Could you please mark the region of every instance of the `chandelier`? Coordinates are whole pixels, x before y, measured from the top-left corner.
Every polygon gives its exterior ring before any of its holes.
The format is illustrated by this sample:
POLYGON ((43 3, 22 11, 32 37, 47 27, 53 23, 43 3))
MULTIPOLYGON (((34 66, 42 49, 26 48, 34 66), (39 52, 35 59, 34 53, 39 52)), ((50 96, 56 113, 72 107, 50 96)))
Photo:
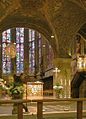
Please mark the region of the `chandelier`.
POLYGON ((11 58, 15 58, 16 56, 16 48, 15 44, 12 43, 8 45, 5 47, 5 55, 10 57, 11 58))

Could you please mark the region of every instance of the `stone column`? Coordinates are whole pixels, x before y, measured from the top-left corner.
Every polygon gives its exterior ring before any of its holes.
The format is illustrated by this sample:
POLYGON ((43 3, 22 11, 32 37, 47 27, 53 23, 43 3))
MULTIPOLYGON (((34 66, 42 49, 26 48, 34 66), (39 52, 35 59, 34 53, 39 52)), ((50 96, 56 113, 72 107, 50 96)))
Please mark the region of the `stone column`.
POLYGON ((39 33, 37 32, 35 32, 35 76, 39 70, 39 47, 40 49, 39 44, 39 33))
POLYGON ((2 42, 2 34, 0 34, 0 59, 1 57, 0 64, 0 75, 2 78, 2 44, 1 46, 2 42))
POLYGON ((28 74, 29 70, 29 29, 25 29, 24 32, 24 71, 26 75, 28 74))
MULTIPOLYGON (((16 46, 16 29, 11 29, 11 43, 15 43, 16 46)), ((12 74, 16 73, 16 57, 11 59, 12 65, 12 74)))

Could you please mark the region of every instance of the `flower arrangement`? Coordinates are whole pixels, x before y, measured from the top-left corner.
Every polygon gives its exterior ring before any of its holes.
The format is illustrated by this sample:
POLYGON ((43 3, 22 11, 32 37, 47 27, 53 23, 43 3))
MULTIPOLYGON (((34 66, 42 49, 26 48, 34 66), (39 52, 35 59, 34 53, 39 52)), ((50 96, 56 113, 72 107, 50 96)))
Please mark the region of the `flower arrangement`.
POLYGON ((11 97, 12 95, 12 98, 22 98, 23 97, 24 89, 23 85, 12 83, 11 82, 9 89, 9 93, 11 97))
POLYGON ((58 98, 59 96, 62 92, 63 90, 63 86, 58 83, 54 86, 53 87, 54 91, 55 90, 57 96, 58 94, 58 98))
POLYGON ((11 85, 10 89, 10 93, 11 95, 18 94, 22 94, 24 90, 23 87, 24 86, 17 86, 13 87, 15 86, 12 87, 11 85))
POLYGON ((8 87, 6 85, 6 81, 3 81, 5 80, 0 78, 0 97, 6 96, 8 89, 8 87))
POLYGON ((8 90, 7 85, 6 87, 4 79, 0 79, 0 90, 8 90))
POLYGON ((23 83, 21 79, 22 77, 18 74, 14 74, 13 77, 13 82, 12 80, 9 84, 9 94, 13 99, 22 98, 23 98, 24 88, 23 83))

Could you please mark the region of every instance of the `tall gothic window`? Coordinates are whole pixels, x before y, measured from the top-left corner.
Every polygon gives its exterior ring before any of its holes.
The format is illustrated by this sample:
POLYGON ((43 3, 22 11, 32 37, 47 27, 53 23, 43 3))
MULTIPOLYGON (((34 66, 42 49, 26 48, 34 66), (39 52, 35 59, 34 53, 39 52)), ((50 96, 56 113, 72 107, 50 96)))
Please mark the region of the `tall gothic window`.
POLYGON ((36 73, 40 71, 41 65, 42 67, 44 62, 46 66, 51 64, 51 60, 53 56, 52 48, 50 47, 49 43, 45 41, 46 50, 44 50, 43 45, 44 41, 43 41, 44 39, 41 34, 34 30, 30 29, 29 28, 26 36, 28 37, 25 37, 25 33, 24 35, 26 29, 24 28, 17 28, 15 29, 9 29, 3 32, 2 35, 2 73, 5 74, 9 73, 9 75, 12 71, 12 66, 13 60, 11 60, 11 57, 6 55, 5 52, 5 50, 6 46, 7 46, 12 43, 15 42, 16 49, 16 57, 13 59, 15 59, 14 63, 16 68, 15 71, 17 73, 25 72, 23 71, 25 70, 24 67, 26 59, 24 58, 28 58, 28 63, 27 61, 28 69, 28 74, 32 74, 36 73), (28 45, 27 49, 25 46, 24 47, 25 43, 29 44, 28 45), (24 57, 25 53, 28 54, 28 57, 24 57), (10 40, 13 39, 14 39, 15 36, 15 40, 15 41, 10 40), (13 31, 15 31, 14 34, 13 33, 13 31), (12 36, 13 34, 14 36, 12 36), (26 40, 27 42, 25 42, 26 40), (43 61, 44 60, 46 61, 43 61))
POLYGON ((11 58, 8 56, 6 56, 5 51, 6 46, 8 46, 11 42, 11 30, 9 29, 5 31, 2 33, 2 72, 6 74, 11 73, 11 58))
POLYGON ((51 45, 48 44, 47 48, 48 46, 47 60, 46 58, 47 62, 48 60, 47 69, 49 69, 53 67, 52 59, 53 61, 54 56, 53 51, 51 45))
POLYGON ((24 70, 24 28, 16 28, 16 72, 19 73, 23 72, 24 70))
POLYGON ((41 34, 38 34, 38 47, 39 51, 38 49, 39 53, 39 66, 40 68, 42 57, 42 38, 41 34))
POLYGON ((30 73, 34 73, 35 69, 35 32, 36 31, 29 29, 29 71, 30 73))

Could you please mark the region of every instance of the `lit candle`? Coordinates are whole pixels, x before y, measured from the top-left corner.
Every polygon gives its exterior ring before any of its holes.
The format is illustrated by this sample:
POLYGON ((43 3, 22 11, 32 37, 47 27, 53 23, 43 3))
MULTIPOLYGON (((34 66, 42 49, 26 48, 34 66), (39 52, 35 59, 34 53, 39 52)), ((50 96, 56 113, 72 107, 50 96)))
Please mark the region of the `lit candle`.
POLYGON ((69 87, 70 85, 70 79, 69 81, 69 87))
POLYGON ((61 86, 63 83, 61 78, 61 80, 61 86))
POLYGON ((65 80, 65 87, 66 85, 66 78, 65 80))

